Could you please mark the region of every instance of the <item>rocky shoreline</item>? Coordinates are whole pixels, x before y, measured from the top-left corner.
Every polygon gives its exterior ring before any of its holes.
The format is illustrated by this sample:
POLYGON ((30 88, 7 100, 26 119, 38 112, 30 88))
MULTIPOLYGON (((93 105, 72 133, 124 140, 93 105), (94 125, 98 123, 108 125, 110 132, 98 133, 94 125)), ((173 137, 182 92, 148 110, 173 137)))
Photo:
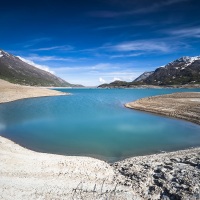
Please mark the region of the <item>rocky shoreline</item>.
POLYGON ((150 112, 170 117, 178 118, 190 121, 195 123, 200 124, 200 92, 186 92, 182 93, 176 93, 164 95, 155 96, 146 98, 140 99, 136 101, 125 104, 126 107, 129 108, 143 111, 150 112))
POLYGON ((168 153, 164 153, 155 155, 143 156, 135 157, 118 162, 114 163, 113 166, 116 172, 116 179, 119 184, 126 185, 132 188, 135 193, 139 195, 143 199, 154 199, 156 200, 161 199, 165 200, 178 199, 176 200, 183 199, 187 200, 190 199, 200 199, 200 148, 179 151, 168 153), (123 175, 118 177, 118 174, 123 175))

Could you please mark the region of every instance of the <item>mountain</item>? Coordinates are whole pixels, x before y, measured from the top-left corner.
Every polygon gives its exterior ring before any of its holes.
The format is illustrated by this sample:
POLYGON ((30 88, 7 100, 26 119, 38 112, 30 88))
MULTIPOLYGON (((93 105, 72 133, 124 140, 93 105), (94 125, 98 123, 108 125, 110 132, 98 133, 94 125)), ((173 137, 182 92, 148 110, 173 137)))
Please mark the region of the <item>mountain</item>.
POLYGON ((143 81, 144 80, 152 74, 153 74, 154 71, 150 71, 152 72, 145 72, 142 74, 137 78, 132 82, 136 82, 143 81))
POLYGON ((27 63, 23 61, 19 58, 6 52, 2 50, 0 50, 0 79, 3 79, 13 83, 21 84, 22 85, 41 86, 45 86, 49 87, 53 86, 54 87, 78 87, 81 85, 75 85, 71 84, 60 78, 46 71, 42 70, 27 63))
POLYGON ((116 81, 109 84, 105 84, 98 86, 101 88, 122 88, 137 87, 143 85, 147 85, 146 86, 150 85, 157 86, 180 86, 188 84, 189 85, 200 84, 200 56, 192 57, 186 56, 178 59, 174 61, 169 63, 163 67, 158 67, 155 71, 151 72, 145 72, 133 81, 131 82, 116 82, 116 81))
POLYGON ((176 60, 168 64, 163 67, 158 68, 154 71, 155 72, 145 79, 141 81, 146 84, 159 85, 175 85, 194 84, 200 84, 200 56, 192 57, 190 57, 186 56, 188 57, 183 57, 176 60))

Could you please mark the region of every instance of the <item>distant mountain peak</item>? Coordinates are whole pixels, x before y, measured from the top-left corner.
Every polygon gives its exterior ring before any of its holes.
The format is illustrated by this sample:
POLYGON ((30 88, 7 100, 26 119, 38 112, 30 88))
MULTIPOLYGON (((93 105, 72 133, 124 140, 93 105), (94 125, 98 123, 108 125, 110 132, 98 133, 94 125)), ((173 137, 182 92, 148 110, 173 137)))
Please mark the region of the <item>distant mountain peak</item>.
POLYGON ((178 59, 170 63, 173 63, 178 62, 183 63, 191 63, 197 60, 200 60, 200 56, 188 57, 190 56, 184 56, 182 57, 181 57, 178 59))
POLYGON ((10 56, 10 54, 5 51, 1 49, 0 50, 0 54, 3 55, 10 56))
POLYGON ((190 56, 186 56, 179 58, 169 63, 162 68, 157 68, 153 74, 143 81, 147 84, 158 85, 171 85, 175 84, 178 85, 189 84, 200 83, 200 56, 188 57, 190 56))
POLYGON ((98 86, 101 87, 122 88, 129 87, 133 87, 141 85, 151 85, 158 86, 179 85, 183 85, 187 84, 191 85, 196 84, 200 84, 200 56, 188 57, 190 56, 186 56, 179 58, 167 64, 168 65, 158 67, 155 71, 151 72, 145 72, 142 74, 132 82, 113 82, 109 84, 105 84, 98 86))

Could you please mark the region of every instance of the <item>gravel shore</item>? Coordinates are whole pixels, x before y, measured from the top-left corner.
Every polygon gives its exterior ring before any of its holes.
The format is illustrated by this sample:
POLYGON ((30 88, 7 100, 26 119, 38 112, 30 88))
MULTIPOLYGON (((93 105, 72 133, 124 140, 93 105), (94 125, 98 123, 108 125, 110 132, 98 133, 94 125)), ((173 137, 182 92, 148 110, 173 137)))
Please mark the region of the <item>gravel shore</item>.
POLYGON ((158 199, 169 200, 199 200, 200 198, 200 148, 195 148, 193 149, 185 150, 167 153, 158 154, 145 156, 141 156, 135 157, 118 162, 114 163, 113 166, 116 172, 116 180, 120 183, 118 184, 126 185, 132 188, 134 192, 138 195, 143 199, 160 200, 158 199), (124 177, 120 176, 118 177, 118 173, 124 177))
POLYGON ((176 93, 164 95, 156 96, 140 99, 136 101, 125 104, 126 107, 129 108, 144 111, 150 112, 163 115, 166 116, 178 118, 190 121, 195 123, 200 124, 200 92, 186 92, 182 93, 176 93))
POLYGON ((0 103, 4 103, 22 99, 29 98, 42 97, 51 96, 55 96, 68 95, 65 93, 61 92, 44 88, 35 87, 27 86, 16 85, 0 79, 0 103))

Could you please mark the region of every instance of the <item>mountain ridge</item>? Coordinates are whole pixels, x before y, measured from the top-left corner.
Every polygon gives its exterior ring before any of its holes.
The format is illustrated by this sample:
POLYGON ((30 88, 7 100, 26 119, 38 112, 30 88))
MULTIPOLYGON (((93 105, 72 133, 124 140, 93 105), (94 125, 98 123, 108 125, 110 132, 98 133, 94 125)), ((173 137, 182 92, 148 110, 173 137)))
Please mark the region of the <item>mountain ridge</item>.
POLYGON ((64 80, 51 73, 44 70, 36 67, 25 62, 18 57, 4 51, 0 49, 0 77, 1 79, 9 81, 9 82, 24 85, 36 86, 53 87, 81 87, 81 85, 79 85, 71 84, 64 80))
POLYGON ((187 56, 186 56, 179 58, 169 63, 164 66, 157 68, 152 72, 145 72, 131 82, 127 82, 123 81, 122 83, 111 82, 110 84, 103 84, 99 86, 97 86, 101 88, 112 87, 118 88, 116 87, 125 87, 125 88, 141 86, 148 86, 148 85, 161 87, 172 86, 195 85, 200 85, 200 56, 191 57, 187 56))

